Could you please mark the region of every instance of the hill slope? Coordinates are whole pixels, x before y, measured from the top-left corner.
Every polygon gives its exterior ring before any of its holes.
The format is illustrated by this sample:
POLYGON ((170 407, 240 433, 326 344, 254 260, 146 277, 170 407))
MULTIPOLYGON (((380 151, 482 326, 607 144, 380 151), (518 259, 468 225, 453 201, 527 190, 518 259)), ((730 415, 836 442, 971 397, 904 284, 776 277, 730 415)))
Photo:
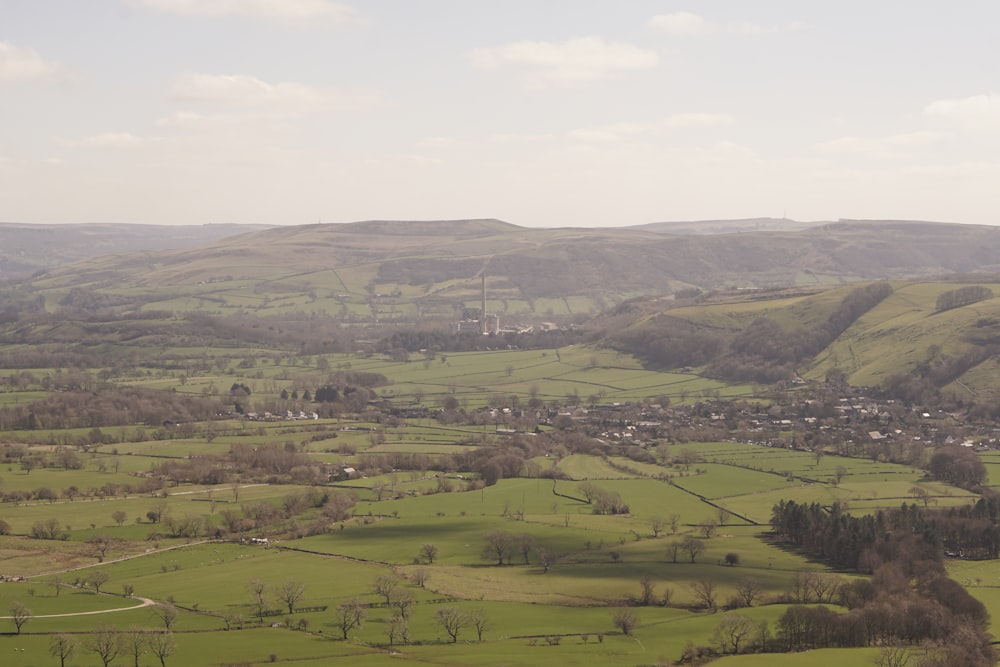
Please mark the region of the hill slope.
POLYGON ((706 289, 784 285, 824 285, 867 279, 942 275, 962 271, 986 271, 998 268, 1000 231, 991 227, 907 222, 841 222, 795 231, 681 235, 658 232, 657 228, 527 229, 492 219, 430 222, 386 221, 281 227, 225 239, 198 248, 92 259, 48 273, 32 283, 58 301, 70 288, 109 291, 152 307, 177 311, 250 312, 273 314, 291 310, 324 312, 350 321, 450 319, 460 305, 478 305, 482 275, 486 276, 489 311, 511 316, 551 316, 595 313, 635 296, 667 294, 691 286, 706 289))

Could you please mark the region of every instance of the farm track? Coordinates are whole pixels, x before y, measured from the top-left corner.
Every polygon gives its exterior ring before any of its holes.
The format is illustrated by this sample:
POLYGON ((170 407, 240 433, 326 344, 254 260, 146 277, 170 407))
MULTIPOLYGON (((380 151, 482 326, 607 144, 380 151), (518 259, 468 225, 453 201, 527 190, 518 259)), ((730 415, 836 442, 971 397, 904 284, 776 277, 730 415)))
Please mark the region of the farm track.
MULTIPOLYGON (((132 596, 142 601, 140 604, 127 607, 113 609, 78 612, 55 614, 35 615, 31 617, 37 619, 93 615, 112 613, 124 611, 129 611, 137 609, 156 605, 157 602, 149 598, 138 596, 132 596)), ((14 618, 11 616, 0 616, 0 620, 8 620, 14 618)), ((109 595, 103 593, 101 595, 109 595)))

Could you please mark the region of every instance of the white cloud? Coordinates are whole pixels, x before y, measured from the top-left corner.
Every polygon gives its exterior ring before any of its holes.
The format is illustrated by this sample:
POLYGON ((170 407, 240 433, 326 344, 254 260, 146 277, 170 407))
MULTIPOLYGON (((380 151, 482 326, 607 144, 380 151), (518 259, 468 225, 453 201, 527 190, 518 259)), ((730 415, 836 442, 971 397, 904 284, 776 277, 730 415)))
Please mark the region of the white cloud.
POLYGON ((697 35, 712 32, 715 28, 712 24, 700 15, 689 12, 678 12, 669 14, 657 15, 649 20, 648 25, 660 33, 671 35, 697 35))
POLYGON ((794 32, 803 30, 808 27, 806 23, 798 20, 790 21, 783 24, 769 25, 745 21, 739 21, 723 23, 715 23, 697 14, 689 12, 677 12, 669 14, 657 15, 651 18, 647 24, 650 28, 660 33, 668 35, 705 35, 715 33, 721 33, 737 35, 763 35, 784 32, 794 32))
POLYGON ((161 12, 196 18, 220 18, 238 16, 285 21, 306 21, 322 19, 343 23, 354 19, 354 11, 346 5, 326 0, 130 0, 132 5, 161 12))
POLYGON ((927 116, 943 120, 970 129, 980 131, 1000 131, 1000 94, 981 94, 965 98, 942 100, 935 101, 926 106, 923 113, 927 116))
POLYGON ((556 43, 545 41, 522 41, 494 48, 475 49, 470 57, 475 66, 484 69, 495 69, 506 66, 524 66, 541 70, 536 84, 552 83, 565 85, 608 78, 624 71, 655 67, 658 63, 657 53, 627 43, 607 41, 600 37, 589 36, 556 43))
POLYGON ((295 113, 350 109, 369 106, 375 103, 375 95, 363 92, 341 92, 288 82, 272 84, 250 76, 240 75, 217 75, 198 73, 190 73, 180 76, 174 83, 170 94, 179 101, 243 107, 265 107, 295 113))
POLYGON ((6 41, 0 41, 0 81, 23 81, 54 80, 65 78, 68 73, 67 69, 59 63, 45 60, 42 56, 33 49, 18 47, 6 41))
POLYGON ((853 136, 842 137, 837 139, 817 144, 816 148, 823 152, 845 154, 862 154, 880 158, 894 158, 902 156, 907 149, 935 144, 949 138, 949 134, 931 131, 918 131, 898 134, 882 137, 861 138, 853 136))
POLYGON ((78 149, 112 149, 117 150, 137 148, 146 143, 146 140, 130 133, 124 132, 117 133, 113 132, 109 132, 64 142, 67 147, 78 149))
POLYGON ((574 139, 582 141, 599 142, 619 141, 629 136, 640 134, 668 133, 673 131, 701 126, 714 126, 732 124, 733 118, 726 114, 694 113, 685 113, 670 116, 660 121, 645 123, 622 123, 599 126, 580 128, 570 131, 569 136, 574 139))

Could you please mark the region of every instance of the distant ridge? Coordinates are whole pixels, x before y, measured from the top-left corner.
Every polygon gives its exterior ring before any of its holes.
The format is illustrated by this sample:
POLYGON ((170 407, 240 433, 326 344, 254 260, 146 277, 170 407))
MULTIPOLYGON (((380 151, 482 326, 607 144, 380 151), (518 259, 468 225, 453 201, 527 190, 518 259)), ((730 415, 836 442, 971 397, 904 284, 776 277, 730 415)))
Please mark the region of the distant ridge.
POLYGON ((783 218, 758 217, 754 218, 713 220, 657 222, 634 226, 630 228, 662 233, 685 234, 696 234, 700 235, 746 232, 783 231, 797 231, 825 224, 825 222, 806 222, 783 218))

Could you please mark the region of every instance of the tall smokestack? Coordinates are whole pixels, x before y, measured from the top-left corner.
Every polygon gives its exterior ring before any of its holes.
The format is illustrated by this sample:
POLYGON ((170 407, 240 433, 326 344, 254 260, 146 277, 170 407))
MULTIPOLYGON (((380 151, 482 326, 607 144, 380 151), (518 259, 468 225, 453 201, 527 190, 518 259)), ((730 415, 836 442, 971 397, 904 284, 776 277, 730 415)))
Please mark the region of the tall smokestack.
POLYGON ((482 333, 484 334, 488 333, 487 327, 486 310, 486 289, 485 284, 486 276, 484 271, 482 275, 481 302, 481 325, 482 333))

